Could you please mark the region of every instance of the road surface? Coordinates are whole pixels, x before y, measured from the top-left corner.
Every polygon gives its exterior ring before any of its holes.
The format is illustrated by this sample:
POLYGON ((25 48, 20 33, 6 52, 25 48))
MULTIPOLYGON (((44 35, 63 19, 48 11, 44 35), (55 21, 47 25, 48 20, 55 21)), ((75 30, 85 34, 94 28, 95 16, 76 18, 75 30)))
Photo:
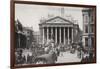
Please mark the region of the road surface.
POLYGON ((63 63, 76 62, 80 62, 81 60, 81 59, 77 57, 77 52, 76 52, 73 54, 71 54, 68 50, 67 52, 63 52, 63 55, 58 56, 57 62, 55 63, 63 63))

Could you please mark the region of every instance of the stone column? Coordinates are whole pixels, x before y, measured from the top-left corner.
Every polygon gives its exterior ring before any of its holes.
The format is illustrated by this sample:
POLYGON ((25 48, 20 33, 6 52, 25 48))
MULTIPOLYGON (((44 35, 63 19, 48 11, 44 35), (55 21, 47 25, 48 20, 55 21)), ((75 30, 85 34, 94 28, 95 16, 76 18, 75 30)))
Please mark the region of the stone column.
POLYGON ((59 43, 61 43, 61 27, 59 27, 59 36, 60 34, 59 39, 59 43))
POLYGON ((65 26, 64 29, 64 39, 63 37, 64 41, 64 45, 65 43, 65 26))
POLYGON ((47 27, 47 42, 49 38, 49 27, 47 27))
POLYGON ((43 28, 43 45, 44 43, 44 26, 43 28))
POLYGON ((68 40, 68 45, 69 43, 69 26, 67 30, 68 40))
POLYGON ((51 27, 51 38, 53 38, 53 27, 51 27))
POLYGON ((57 43, 57 27, 55 27, 55 43, 57 43))
POLYGON ((73 27, 72 29, 72 44, 73 42, 73 27))

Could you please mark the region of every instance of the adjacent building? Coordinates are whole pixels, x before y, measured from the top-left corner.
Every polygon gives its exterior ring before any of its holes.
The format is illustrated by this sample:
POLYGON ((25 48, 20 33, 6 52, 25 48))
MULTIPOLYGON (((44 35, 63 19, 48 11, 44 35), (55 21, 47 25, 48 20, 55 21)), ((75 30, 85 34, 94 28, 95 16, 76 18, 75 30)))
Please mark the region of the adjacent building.
POLYGON ((15 39, 16 37, 15 41, 16 45, 15 43, 15 48, 25 48, 26 46, 26 39, 27 39, 25 34, 23 32, 23 27, 20 21, 17 19, 15 22, 15 39))
POLYGON ((40 41, 41 43, 40 36, 40 32, 34 32, 33 36, 34 34, 34 42, 37 44, 41 44, 40 41))
POLYGON ((33 28, 31 27, 24 27, 18 19, 15 21, 15 30, 16 44, 16 48, 28 48, 32 46, 32 43, 34 39, 33 36, 33 28))
POLYGON ((31 27, 23 27, 23 32, 26 36, 26 48, 28 48, 32 47, 32 41, 33 43, 34 39, 33 33, 34 35, 33 28, 31 27))
POLYGON ((83 18, 83 39, 82 37, 83 42, 83 46, 86 48, 93 47, 94 45, 94 31, 95 33, 94 28, 94 22, 95 24, 94 19, 94 13, 93 9, 89 8, 90 9, 87 8, 86 10, 86 8, 82 10, 83 18))

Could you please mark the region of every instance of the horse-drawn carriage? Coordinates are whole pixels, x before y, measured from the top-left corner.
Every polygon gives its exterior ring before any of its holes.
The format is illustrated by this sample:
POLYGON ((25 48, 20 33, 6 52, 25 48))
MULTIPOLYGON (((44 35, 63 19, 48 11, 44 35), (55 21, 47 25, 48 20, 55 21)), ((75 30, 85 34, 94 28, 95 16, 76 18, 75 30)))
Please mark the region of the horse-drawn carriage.
POLYGON ((36 57, 34 60, 34 63, 37 64, 48 64, 55 63, 57 60, 58 55, 59 57, 59 49, 55 46, 56 47, 48 46, 44 48, 44 54, 41 55, 36 57))
POLYGON ((53 53, 44 54, 36 57, 34 60, 34 63, 37 64, 48 64, 55 63, 57 60, 57 55, 54 51, 53 53))
POLYGON ((16 59, 16 64, 46 64, 55 63, 57 60, 57 58, 59 54, 59 52, 57 48, 51 48, 51 46, 48 46, 48 48, 46 52, 45 49, 47 47, 43 48, 42 47, 38 49, 34 48, 34 51, 32 50, 27 49, 25 52, 25 49, 20 49, 18 53, 17 51, 18 54, 16 55, 15 53, 16 59), (17 58, 19 58, 20 56, 20 59, 17 58), (17 57, 17 56, 18 56, 19 57, 17 57))

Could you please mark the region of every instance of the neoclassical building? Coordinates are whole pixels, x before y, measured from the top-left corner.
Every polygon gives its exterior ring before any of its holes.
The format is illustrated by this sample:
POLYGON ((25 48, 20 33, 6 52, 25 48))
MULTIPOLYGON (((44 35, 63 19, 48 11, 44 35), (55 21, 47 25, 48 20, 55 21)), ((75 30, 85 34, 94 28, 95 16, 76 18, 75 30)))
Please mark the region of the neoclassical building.
POLYGON ((49 39, 53 39, 54 42, 58 44, 62 43, 63 44, 69 44, 75 42, 79 41, 78 40, 79 25, 74 23, 74 22, 71 21, 64 18, 60 16, 55 16, 57 17, 54 17, 40 21, 39 27, 40 29, 41 38, 42 44, 45 44, 49 39))

